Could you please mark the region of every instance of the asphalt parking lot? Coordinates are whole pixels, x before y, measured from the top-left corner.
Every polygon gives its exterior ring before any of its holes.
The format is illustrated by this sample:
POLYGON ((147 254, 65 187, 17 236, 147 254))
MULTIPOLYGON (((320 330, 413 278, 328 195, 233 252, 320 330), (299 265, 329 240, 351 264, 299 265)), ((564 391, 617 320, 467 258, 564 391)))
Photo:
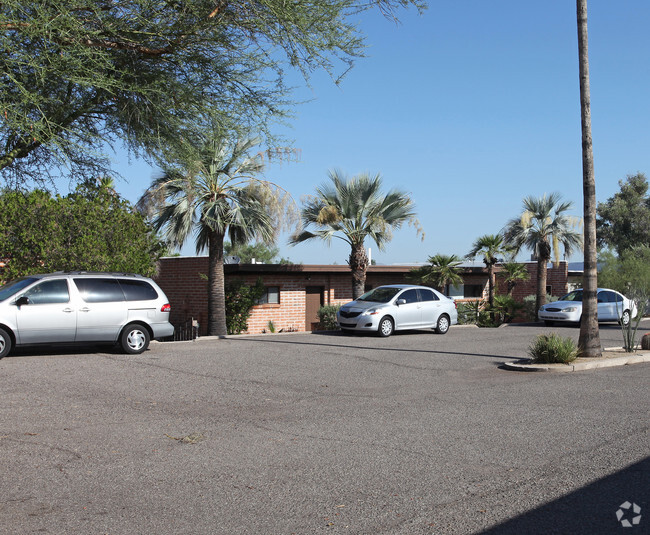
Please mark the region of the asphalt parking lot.
MULTIPOLYGON (((0 360, 0 532, 8 534, 299 534, 322 533, 381 534, 477 533, 498 534, 573 533, 650 533, 650 485, 649 364, 641 364, 564 374, 510 372, 499 367, 504 360, 521 358, 534 335, 551 331, 578 338, 578 328, 526 326, 511 326, 499 329, 453 328, 444 336, 422 331, 383 338, 334 334, 291 334, 154 344, 141 356, 129 356, 101 348, 93 352, 71 349, 25 351, 0 360), (626 529, 621 522, 638 516, 627 502, 641 509, 641 521, 626 529)), ((601 326, 601 341, 605 347, 622 345, 619 327, 601 326)))

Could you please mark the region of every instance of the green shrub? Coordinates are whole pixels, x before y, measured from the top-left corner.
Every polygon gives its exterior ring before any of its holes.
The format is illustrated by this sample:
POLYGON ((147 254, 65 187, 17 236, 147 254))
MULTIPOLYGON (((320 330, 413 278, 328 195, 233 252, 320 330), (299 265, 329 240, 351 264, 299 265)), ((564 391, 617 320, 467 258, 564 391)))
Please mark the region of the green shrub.
POLYGON ((537 336, 528 349, 528 353, 536 363, 569 363, 576 359, 578 355, 578 349, 574 341, 570 338, 563 338, 554 333, 537 336))
MULTIPOLYGON (((536 295, 530 295, 523 298, 523 308, 524 314, 526 321, 533 322, 537 322, 538 320, 536 305, 536 295)), ((548 303, 559 300, 557 296, 553 296, 546 294, 546 303, 548 303)))
POLYGON ((476 300, 470 301, 458 302, 457 306, 458 320, 458 325, 474 325, 478 324, 478 319, 481 307, 481 301, 476 300))
POLYGON ((516 315, 518 311, 522 309, 524 305, 516 301, 512 296, 504 295, 495 295, 493 309, 496 320, 499 324, 511 322, 516 315))
POLYGON ((338 328, 336 321, 336 316, 338 309, 339 311, 340 306, 336 305, 326 305, 319 308, 317 313, 319 318, 319 329, 324 330, 337 330, 338 328))
POLYGON ((228 334, 239 334, 247 329, 247 322, 251 312, 250 311, 264 293, 265 289, 262 279, 258 279, 256 284, 253 286, 243 281, 239 280, 230 281, 225 284, 226 324, 228 334))

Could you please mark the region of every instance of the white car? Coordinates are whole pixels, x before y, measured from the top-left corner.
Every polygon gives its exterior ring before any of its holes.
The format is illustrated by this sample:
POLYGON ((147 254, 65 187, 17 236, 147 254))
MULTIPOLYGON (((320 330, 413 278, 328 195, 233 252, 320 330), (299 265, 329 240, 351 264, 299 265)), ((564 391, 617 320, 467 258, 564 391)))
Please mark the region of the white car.
MULTIPOLYGON (((637 313, 636 304, 617 291, 609 289, 597 289, 598 322, 618 322, 626 326, 637 313)), ((538 318, 544 321, 546 325, 552 325, 556 322, 566 322, 579 323, 582 312, 582 303, 583 289, 577 289, 564 296, 560 300, 543 305, 538 312, 538 318)))
POLYGON ((457 313, 455 300, 427 287, 408 285, 386 285, 374 289, 364 294, 356 300, 343 305, 337 313, 337 323, 343 332, 376 332, 379 336, 386 337, 398 330, 433 328, 440 334, 445 334, 450 326, 457 323, 457 313))

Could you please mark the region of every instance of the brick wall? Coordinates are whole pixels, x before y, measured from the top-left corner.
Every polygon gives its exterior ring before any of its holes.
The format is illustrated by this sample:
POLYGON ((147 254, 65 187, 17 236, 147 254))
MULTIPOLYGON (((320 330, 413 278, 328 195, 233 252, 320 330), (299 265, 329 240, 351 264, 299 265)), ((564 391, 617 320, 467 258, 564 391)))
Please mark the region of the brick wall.
POLYGON ((154 278, 168 298, 171 305, 170 322, 176 326, 191 318, 199 321, 201 334, 205 334, 207 323, 207 302, 208 290, 207 283, 208 257, 171 257, 161 259, 158 266, 158 275, 154 278))
MULTIPOLYGON (((306 287, 319 287, 323 288, 323 304, 342 305, 352 299, 352 281, 348 266, 319 266, 231 265, 225 267, 226 280, 241 279, 253 285, 261 276, 266 287, 275 286, 280 288, 280 303, 253 306, 248 324, 248 332, 257 334, 269 330, 269 321, 273 322, 275 331, 305 331, 306 287)), ((205 335, 207 331, 207 281, 208 257, 172 257, 161 259, 159 266, 159 273, 156 280, 168 297, 172 307, 170 321, 176 326, 192 318, 198 321, 200 334, 205 335)), ((385 284, 405 283, 409 268, 405 266, 372 266, 367 273, 367 286, 372 288, 385 284)), ((563 262, 556 268, 549 268, 547 284, 552 287, 552 295, 561 296, 567 292, 567 263, 563 262)), ((513 293, 516 300, 521 301, 526 295, 535 295, 537 263, 526 263, 531 279, 517 285, 513 293)), ((487 298, 487 274, 482 270, 467 270, 464 277, 467 284, 485 284, 484 298, 487 298)), ((497 293, 506 293, 506 287, 502 277, 497 274, 497 293)))
MULTIPOLYGON (((552 265, 547 269, 547 286, 551 287, 551 295, 560 297, 568 293, 568 263, 563 261, 559 263, 557 267, 552 265)), ((527 281, 518 282, 513 291, 513 298, 517 301, 522 302, 525 296, 536 295, 537 289, 537 262, 525 263, 530 276, 527 281)), ((503 276, 497 273, 497 294, 507 294, 507 284, 503 281, 503 276)))

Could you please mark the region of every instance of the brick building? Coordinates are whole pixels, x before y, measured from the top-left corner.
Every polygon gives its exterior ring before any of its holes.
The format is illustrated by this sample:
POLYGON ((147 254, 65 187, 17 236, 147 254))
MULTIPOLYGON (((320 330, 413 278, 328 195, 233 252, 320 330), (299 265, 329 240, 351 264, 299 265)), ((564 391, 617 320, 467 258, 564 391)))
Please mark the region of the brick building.
MULTIPOLYGON (((276 331, 309 331, 315 328, 318 321, 317 310, 323 305, 339 305, 352 300, 352 279, 348 266, 338 265, 229 264, 224 266, 226 280, 242 280, 254 285, 260 277, 267 291, 259 304, 253 307, 248 323, 248 332, 256 334, 269 330, 270 321, 276 331)), ((190 319, 199 321, 199 334, 205 334, 207 326, 207 285, 208 257, 170 257, 161 259, 156 280, 167 295, 172 306, 171 321, 176 326, 190 319)), ((487 295, 487 271, 482 264, 463 264, 464 285, 452 289, 450 293, 457 299, 484 299, 487 295)), ((408 282, 406 276, 414 266, 393 265, 383 266, 369 266, 367 274, 366 287, 370 289, 382 285, 408 282)), ((560 296, 567 292, 567 264, 563 261, 557 268, 549 267, 547 287, 552 295, 560 296)), ((512 294, 518 300, 536 293, 536 279, 537 263, 525 263, 530 273, 530 280, 518 284, 512 294)), ((505 293, 505 287, 497 272, 497 283, 498 293, 505 293)))

